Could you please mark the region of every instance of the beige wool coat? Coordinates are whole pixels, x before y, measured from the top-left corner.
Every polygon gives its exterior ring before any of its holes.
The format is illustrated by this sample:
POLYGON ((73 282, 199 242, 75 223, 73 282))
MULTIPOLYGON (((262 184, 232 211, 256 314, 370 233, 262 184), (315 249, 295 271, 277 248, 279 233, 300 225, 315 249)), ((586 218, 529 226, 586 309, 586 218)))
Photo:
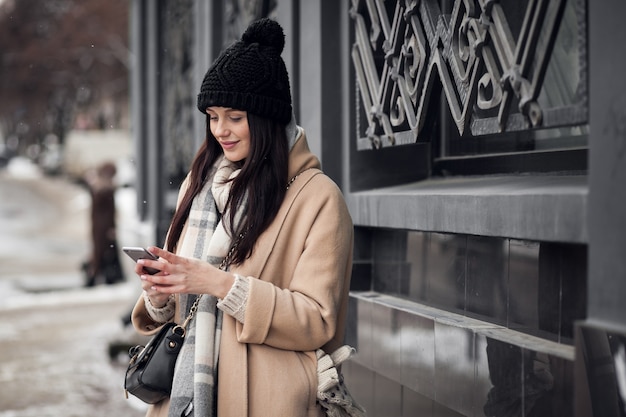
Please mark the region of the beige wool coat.
MULTIPOLYGON (((291 150, 289 160, 289 178, 301 173, 288 190, 284 201, 275 219, 268 229, 259 237, 252 256, 242 264, 232 267, 231 271, 244 276, 252 276, 243 324, 224 313, 218 372, 218 417, 265 417, 269 416, 310 417, 324 415, 316 404, 317 376, 315 350, 321 347, 330 352, 342 345, 348 301, 348 292, 352 266, 353 224, 341 192, 334 182, 321 172, 319 160, 310 152, 305 138, 302 134, 291 150)), ((141 296, 133 311, 133 323, 141 334, 154 334, 156 326, 147 313, 141 296)), ((148 416, 167 416, 168 400, 149 408, 148 416)))

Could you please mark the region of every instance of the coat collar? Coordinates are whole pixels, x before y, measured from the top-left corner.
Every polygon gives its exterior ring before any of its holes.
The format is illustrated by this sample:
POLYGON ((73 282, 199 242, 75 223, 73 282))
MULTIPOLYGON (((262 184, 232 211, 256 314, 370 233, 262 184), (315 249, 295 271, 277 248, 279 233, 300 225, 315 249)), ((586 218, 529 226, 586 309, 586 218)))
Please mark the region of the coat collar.
POLYGON ((320 168, 321 166, 319 159, 310 151, 304 130, 300 127, 298 127, 298 133, 296 141, 290 151, 288 163, 288 177, 289 179, 309 168, 320 168))

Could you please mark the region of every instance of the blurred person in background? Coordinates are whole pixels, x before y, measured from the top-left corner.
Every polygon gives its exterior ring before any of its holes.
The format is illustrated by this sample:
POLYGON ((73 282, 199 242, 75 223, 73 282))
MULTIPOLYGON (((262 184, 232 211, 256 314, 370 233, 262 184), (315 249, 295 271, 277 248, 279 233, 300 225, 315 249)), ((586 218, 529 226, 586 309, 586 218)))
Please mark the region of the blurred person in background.
POLYGON ((90 170, 85 174, 84 179, 89 189, 91 197, 91 210, 90 214, 91 226, 91 258, 82 265, 85 275, 85 286, 90 287, 96 285, 102 278, 106 284, 113 284, 123 281, 124 277, 119 257, 116 234, 116 213, 115 196, 116 186, 114 179, 117 172, 115 164, 111 162, 104 162, 94 169, 90 170))

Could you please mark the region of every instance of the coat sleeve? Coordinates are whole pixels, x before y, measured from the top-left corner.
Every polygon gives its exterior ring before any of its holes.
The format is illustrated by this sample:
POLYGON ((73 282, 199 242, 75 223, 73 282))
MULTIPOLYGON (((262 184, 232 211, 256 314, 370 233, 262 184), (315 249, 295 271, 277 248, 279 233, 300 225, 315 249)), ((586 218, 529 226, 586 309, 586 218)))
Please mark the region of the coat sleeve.
POLYGON ((146 309, 144 301, 142 296, 140 296, 133 309, 131 315, 131 321, 134 327, 139 334, 144 335, 152 335, 156 333, 158 329, 162 326, 162 323, 158 323, 151 318, 146 309))
POLYGON ((296 224, 283 226, 290 231, 281 231, 282 243, 280 237, 268 263, 279 266, 267 268, 269 274, 283 273, 291 276, 273 277, 288 283, 283 287, 264 279, 251 279, 245 314, 244 323, 238 323, 238 341, 246 343, 263 344, 282 349, 301 351, 315 350, 325 344, 336 336, 338 314, 342 305, 346 303, 352 263, 353 229, 351 218, 339 189, 333 184, 332 188, 326 187, 327 192, 313 192, 291 216, 296 224))

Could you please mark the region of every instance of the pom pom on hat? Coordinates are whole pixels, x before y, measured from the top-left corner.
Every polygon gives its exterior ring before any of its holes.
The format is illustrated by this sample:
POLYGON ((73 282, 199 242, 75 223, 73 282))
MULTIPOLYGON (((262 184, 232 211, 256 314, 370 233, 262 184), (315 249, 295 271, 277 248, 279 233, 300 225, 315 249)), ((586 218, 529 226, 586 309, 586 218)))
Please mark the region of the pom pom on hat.
POLYGON ((197 100, 197 108, 204 114, 209 106, 230 107, 287 124, 291 120, 292 112, 289 78, 284 62, 280 56, 285 46, 285 37, 282 27, 275 21, 265 18, 251 23, 239 40, 222 52, 206 73, 197 100))
POLYGON ((281 26, 275 21, 265 18, 251 23, 242 36, 242 41, 249 44, 254 43, 258 43, 263 46, 274 47, 281 54, 285 45, 285 37, 281 26))

